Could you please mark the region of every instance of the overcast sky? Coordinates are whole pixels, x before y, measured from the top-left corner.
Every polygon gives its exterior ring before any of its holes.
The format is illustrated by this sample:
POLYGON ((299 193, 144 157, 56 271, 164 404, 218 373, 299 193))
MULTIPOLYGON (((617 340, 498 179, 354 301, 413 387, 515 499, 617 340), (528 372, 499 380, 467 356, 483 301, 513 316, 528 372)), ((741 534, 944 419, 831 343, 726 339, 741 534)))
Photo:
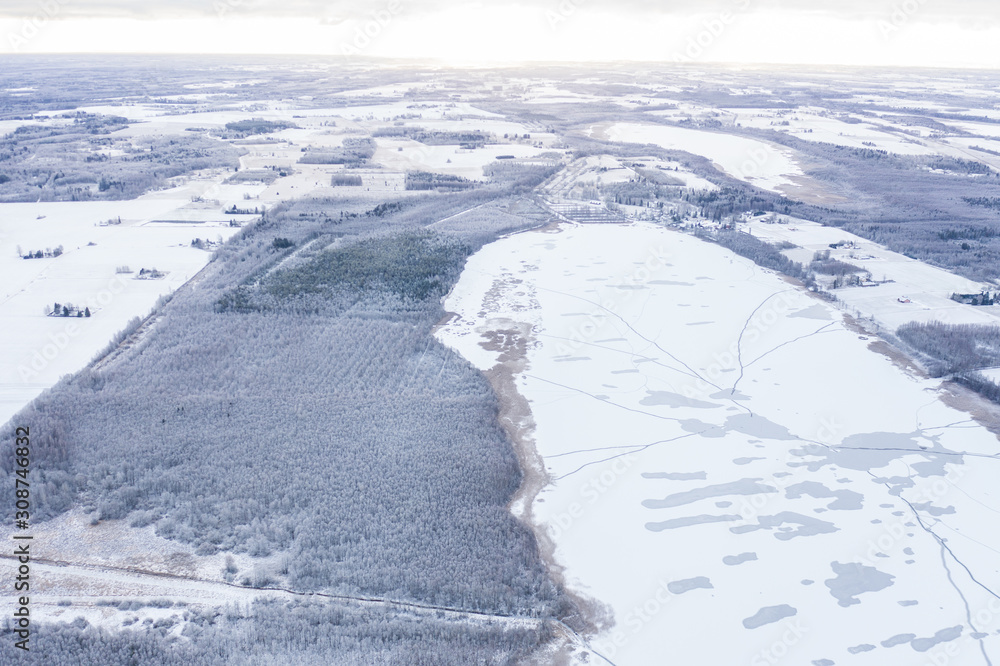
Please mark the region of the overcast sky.
POLYGON ((598 61, 621 60, 706 62, 1000 67, 1000 1, 991 0, 569 0, 452 2, 444 0, 373 0, 368 2, 303 0, 3 0, 0 4, 0 53, 105 52, 148 53, 271 53, 356 55, 443 60, 451 64, 479 64, 538 61, 598 61))

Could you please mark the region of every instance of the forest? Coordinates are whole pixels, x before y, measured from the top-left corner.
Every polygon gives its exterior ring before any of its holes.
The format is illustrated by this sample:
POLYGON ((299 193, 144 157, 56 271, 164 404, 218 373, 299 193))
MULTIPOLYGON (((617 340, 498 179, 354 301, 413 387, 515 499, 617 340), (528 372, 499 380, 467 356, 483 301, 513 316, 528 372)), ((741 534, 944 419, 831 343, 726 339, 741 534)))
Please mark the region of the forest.
POLYGON ((260 600, 247 609, 234 605, 211 611, 180 610, 186 624, 181 639, 169 635, 178 623, 170 619, 150 622, 141 628, 115 632, 91 626, 81 618, 71 623, 39 625, 32 640, 45 649, 26 653, 14 647, 12 641, 0 641, 0 662, 52 666, 105 666, 151 664, 159 666, 229 666, 236 663, 252 666, 291 666, 335 664, 339 666, 411 666, 417 664, 431 666, 499 666, 516 662, 550 639, 553 629, 546 624, 523 628, 508 628, 496 621, 458 622, 394 611, 312 601, 285 603, 260 600))
MULTIPOLYGON (((386 204, 376 216, 364 200, 305 200, 276 207, 220 248, 198 290, 183 290, 158 307, 154 331, 129 346, 137 321, 92 366, 61 383, 22 412, 17 420, 33 424, 33 511, 49 518, 80 505, 97 520, 126 520, 133 526, 153 525, 159 535, 194 545, 198 553, 243 552, 257 558, 286 552, 285 567, 257 572, 245 585, 267 581, 297 590, 384 597, 502 615, 556 618, 569 613, 570 604, 547 574, 532 534, 506 508, 521 479, 513 449, 496 420, 498 407, 491 387, 477 370, 431 337, 431 329, 442 318, 441 297, 456 282, 468 254, 495 236, 484 224, 445 233, 424 230, 427 223, 485 204, 511 208, 496 191, 429 195, 386 204)), ((384 663, 405 663, 406 649, 427 650, 427 663, 508 663, 498 655, 521 653, 544 638, 536 631, 482 630, 482 637, 443 623, 408 620, 396 630, 391 619, 342 626, 312 648, 304 638, 339 610, 318 607, 290 613, 265 608, 228 623, 204 622, 194 645, 204 652, 189 663, 222 663, 254 649, 244 631, 280 635, 281 652, 336 655, 335 663, 371 663, 373 651, 385 651, 384 663)), ((133 663, 101 660, 125 644, 160 663, 179 663, 192 655, 152 632, 106 634, 89 627, 46 627, 58 649, 90 655, 83 663, 133 663)), ((4 476, 11 474, 8 436, 2 450, 4 476)))
POLYGON ((810 157, 819 165, 807 169, 808 174, 828 184, 849 201, 829 208, 776 201, 765 208, 838 227, 883 245, 906 256, 937 265, 975 280, 985 280, 1000 277, 1000 225, 996 213, 982 203, 1000 197, 1000 175, 978 162, 938 156, 921 157, 896 155, 802 140, 779 132, 746 130, 746 134, 792 147, 810 157), (965 229, 971 227, 990 230, 965 240, 953 240, 946 235, 952 228, 965 229))
POLYGON ((896 336, 922 356, 925 365, 932 376, 938 377, 958 373, 966 373, 1000 366, 1000 327, 968 324, 948 324, 940 322, 917 323, 912 322, 899 327, 896 331, 896 336))

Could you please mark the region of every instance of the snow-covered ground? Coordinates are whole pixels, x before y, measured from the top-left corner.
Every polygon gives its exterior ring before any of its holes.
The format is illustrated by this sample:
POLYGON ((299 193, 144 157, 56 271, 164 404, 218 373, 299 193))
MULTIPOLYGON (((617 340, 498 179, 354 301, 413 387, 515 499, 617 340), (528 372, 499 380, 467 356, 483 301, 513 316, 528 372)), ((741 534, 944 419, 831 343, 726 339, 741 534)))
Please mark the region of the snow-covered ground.
POLYGON ((991 524, 1000 506, 994 481, 1000 470, 998 439, 964 413, 944 405, 936 382, 908 375, 843 322, 842 313, 723 248, 648 224, 570 226, 516 235, 491 244, 472 257, 445 307, 458 315, 437 334, 484 371, 521 346, 515 338, 527 332, 525 367, 513 376, 517 389, 529 401, 535 425, 534 441, 551 481, 533 502, 533 520, 555 542, 554 558, 572 591, 607 605, 614 619, 592 642, 613 664, 777 664, 864 665, 987 664, 1000 658, 1000 610, 996 582, 1000 569, 1000 536, 991 524))
MULTIPOLYGON (((238 230, 229 221, 247 222, 256 216, 224 216, 223 208, 269 207, 289 199, 308 196, 369 196, 375 199, 405 194, 404 170, 416 169, 483 179, 483 167, 502 155, 531 159, 547 150, 522 141, 465 151, 458 146, 430 146, 407 140, 380 139, 373 169, 355 172, 364 179, 363 187, 331 188, 331 176, 343 172, 343 166, 299 164, 304 148, 326 149, 341 146, 345 137, 366 134, 401 115, 420 116, 411 122, 439 131, 459 131, 479 128, 499 134, 528 134, 529 129, 463 102, 421 103, 397 99, 385 104, 304 110, 286 102, 272 102, 249 109, 235 103, 222 110, 187 112, 185 105, 155 104, 112 104, 81 108, 84 112, 126 116, 136 123, 115 133, 114 137, 185 136, 188 128, 222 129, 229 122, 254 118, 292 122, 297 126, 259 139, 261 143, 240 143, 248 152, 241 159, 241 169, 288 169, 288 174, 270 182, 226 183, 232 172, 217 170, 195 173, 174 179, 175 188, 151 192, 135 201, 0 204, 0 318, 5 352, 0 360, 0 422, 4 422, 62 376, 82 369, 132 317, 146 315, 160 296, 173 292, 199 271, 210 259, 210 252, 190 247, 192 239, 225 240, 238 230), (43 307, 57 302, 90 307, 93 316, 81 320, 45 317, 43 307), (60 258, 20 260, 16 247, 26 252, 61 246, 66 250, 60 258), (136 280, 134 274, 117 274, 116 268, 127 265, 135 271, 154 268, 167 273, 162 280, 136 280), (122 225, 97 226, 120 216, 122 225)), ((60 111, 40 113, 37 120, 0 123, 0 135, 25 124, 61 124, 60 111)), ((552 143, 552 135, 541 134, 531 140, 552 143)))
POLYGON ((873 287, 854 287, 838 289, 834 293, 848 308, 875 320, 879 325, 891 330, 911 321, 940 321, 948 323, 1000 324, 1000 307, 977 307, 960 304, 950 299, 953 293, 977 294, 985 289, 996 290, 991 286, 976 282, 947 271, 891 251, 875 243, 833 227, 826 227, 814 222, 793 219, 787 224, 752 224, 752 234, 774 244, 783 241, 802 247, 784 253, 794 260, 808 263, 816 251, 830 250, 829 244, 846 242, 854 246, 831 250, 831 256, 870 271, 875 281, 892 280, 893 282, 873 287))
POLYGON ((737 121, 741 126, 774 130, 791 134, 800 139, 858 148, 871 148, 906 155, 926 155, 935 154, 936 150, 923 144, 918 139, 885 131, 894 127, 864 122, 848 123, 819 109, 798 109, 794 111, 767 109, 742 110, 735 110, 737 121))
POLYGON ((791 186, 797 184, 788 176, 804 176, 803 171, 796 162, 790 150, 758 140, 721 133, 679 127, 630 123, 616 123, 602 127, 592 129, 594 137, 605 137, 610 140, 631 143, 652 143, 665 148, 681 150, 709 158, 729 175, 767 190, 778 192, 781 186, 791 186))
POLYGON ((178 188, 170 198, 161 192, 133 201, 0 204, 0 320, 3 326, 3 353, 0 357, 0 424, 8 419, 62 376, 82 369, 133 317, 146 315, 160 297, 179 288, 207 264, 211 252, 190 246, 195 237, 214 242, 228 238, 240 228, 229 226, 220 206, 209 209, 191 203, 188 188, 178 188), (91 318, 47 317, 44 310, 57 302, 91 309, 91 318), (65 249, 60 257, 26 260, 18 257, 17 247, 24 253, 58 247, 65 249), (143 268, 166 273, 162 279, 136 279, 143 268), (108 220, 120 218, 121 224, 100 226, 108 220), (117 273, 125 265, 134 272, 117 273), (155 223, 158 219, 185 222, 155 223))
POLYGON ((496 161, 498 156, 512 155, 516 158, 531 158, 543 153, 543 149, 525 145, 508 144, 488 145, 475 149, 464 149, 457 145, 427 145, 408 139, 381 138, 377 140, 378 149, 372 160, 389 169, 404 171, 411 170, 435 172, 459 176, 472 180, 480 180, 484 178, 483 167, 496 161))

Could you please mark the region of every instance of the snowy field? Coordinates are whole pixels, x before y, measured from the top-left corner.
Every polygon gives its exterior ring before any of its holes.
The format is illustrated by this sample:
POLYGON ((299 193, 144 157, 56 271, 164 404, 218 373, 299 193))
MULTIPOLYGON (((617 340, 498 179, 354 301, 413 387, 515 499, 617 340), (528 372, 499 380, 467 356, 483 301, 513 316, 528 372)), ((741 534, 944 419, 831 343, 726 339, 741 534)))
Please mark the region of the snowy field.
POLYGON ((472 180, 480 180, 484 178, 483 167, 496 161, 497 157, 503 155, 512 155, 516 158, 532 158, 542 153, 543 149, 522 145, 499 144, 486 146, 472 150, 455 145, 428 145, 407 139, 381 138, 377 140, 378 149, 374 156, 373 161, 389 169, 404 171, 411 170, 434 172, 458 176, 472 180))
POLYGON ((774 130, 790 134, 800 139, 862 149, 868 148, 906 155, 928 155, 937 153, 934 149, 923 144, 918 139, 891 132, 895 129, 910 129, 864 122, 848 123, 819 109, 800 109, 792 111, 765 109, 747 111, 735 110, 737 121, 741 126, 774 130))
MULTIPOLYGON (((135 316, 146 316, 159 297, 173 292, 200 271, 210 259, 210 251, 190 246, 195 238, 216 242, 227 239, 240 228, 229 226, 220 206, 207 210, 186 199, 164 196, 168 190, 133 201, 0 204, 0 319, 3 323, 5 352, 0 360, 0 422, 4 422, 62 376, 80 370, 135 316), (57 302, 91 309, 91 318, 46 317, 44 308, 57 302), (24 253, 61 246, 65 249, 59 257, 25 260, 18 257, 18 246, 24 253), (156 269, 166 275, 160 279, 137 279, 142 269, 156 269), (121 217, 121 224, 100 226, 108 220, 121 217), (128 266, 132 273, 117 273, 121 266, 128 266), (184 220, 172 223, 155 223, 159 220, 184 220)), ((179 188, 172 193, 179 198, 191 190, 179 188)))
POLYGON ((996 488, 1000 450, 996 436, 941 401, 937 383, 908 375, 843 323, 841 312, 722 248, 653 225, 571 226, 516 235, 487 246, 472 258, 445 307, 458 315, 437 334, 484 371, 524 353, 526 365, 515 368, 514 383, 530 404, 535 426, 533 438, 550 480, 531 506, 536 527, 554 542, 554 556, 571 590, 606 607, 611 619, 591 644, 612 663, 868 665, 988 664, 1000 658, 1000 610, 995 583, 1000 572, 1000 536, 991 526, 999 505, 996 488))
POLYGON ((956 324, 1000 324, 1000 307, 977 307, 960 304, 950 299, 953 293, 977 294, 994 288, 886 249, 875 243, 833 227, 826 227, 814 222, 792 219, 789 224, 753 224, 751 231, 755 236, 772 243, 789 242, 802 248, 784 252, 795 261, 808 263, 815 252, 830 250, 829 244, 846 242, 854 246, 831 250, 831 257, 869 270, 875 281, 893 280, 874 287, 851 287, 838 289, 833 292, 852 312, 856 312, 891 330, 911 321, 939 321, 956 324))
MULTIPOLYGON (((40 574, 32 604, 36 621, 68 622, 83 618, 94 625, 109 629, 128 628, 147 619, 154 621, 171 618, 176 636, 186 627, 186 610, 211 608, 239 602, 247 604, 260 597, 282 598, 288 596, 230 584, 226 581, 238 582, 258 572, 265 572, 273 579, 277 579, 282 555, 254 559, 244 554, 224 555, 199 556, 191 546, 157 536, 153 526, 131 528, 125 520, 106 520, 91 526, 90 516, 75 510, 34 527, 33 566, 40 574), (103 602, 133 601, 133 607, 119 608, 103 602), (42 563, 37 560, 74 563, 70 566, 42 563), (156 604, 165 599, 174 603, 156 604)), ((16 561, 0 558, 0 575, 16 577, 16 561)), ((0 526, 0 537, 9 543, 14 533, 8 525, 0 526)))

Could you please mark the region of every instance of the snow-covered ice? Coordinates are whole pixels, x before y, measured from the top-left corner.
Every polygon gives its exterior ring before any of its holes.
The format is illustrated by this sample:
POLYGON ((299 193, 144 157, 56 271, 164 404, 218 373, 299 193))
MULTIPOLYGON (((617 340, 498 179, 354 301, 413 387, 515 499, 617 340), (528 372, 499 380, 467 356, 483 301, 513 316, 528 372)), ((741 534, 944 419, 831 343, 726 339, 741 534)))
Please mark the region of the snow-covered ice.
POLYGON ((998 439, 964 413, 944 404, 937 382, 910 376, 844 322, 841 312, 721 247, 649 224, 628 226, 568 226, 516 235, 491 244, 472 257, 445 307, 458 315, 437 334, 484 371, 499 361, 483 335, 528 324, 527 367, 515 375, 516 388, 529 400, 535 424, 534 439, 551 481, 533 502, 533 519, 555 543, 555 559, 572 591, 607 605, 614 619, 591 643, 614 664, 917 664, 979 664, 1000 657, 999 535, 991 526, 998 508, 995 479, 1000 470, 998 439))
POLYGON ((794 185, 788 176, 803 176, 803 171, 795 161, 791 150, 762 141, 729 134, 673 126, 629 123, 615 123, 605 128, 597 129, 594 134, 602 132, 609 140, 631 143, 652 143, 665 148, 681 150, 706 157, 714 162, 727 174, 767 190, 778 192, 780 187, 794 185))

